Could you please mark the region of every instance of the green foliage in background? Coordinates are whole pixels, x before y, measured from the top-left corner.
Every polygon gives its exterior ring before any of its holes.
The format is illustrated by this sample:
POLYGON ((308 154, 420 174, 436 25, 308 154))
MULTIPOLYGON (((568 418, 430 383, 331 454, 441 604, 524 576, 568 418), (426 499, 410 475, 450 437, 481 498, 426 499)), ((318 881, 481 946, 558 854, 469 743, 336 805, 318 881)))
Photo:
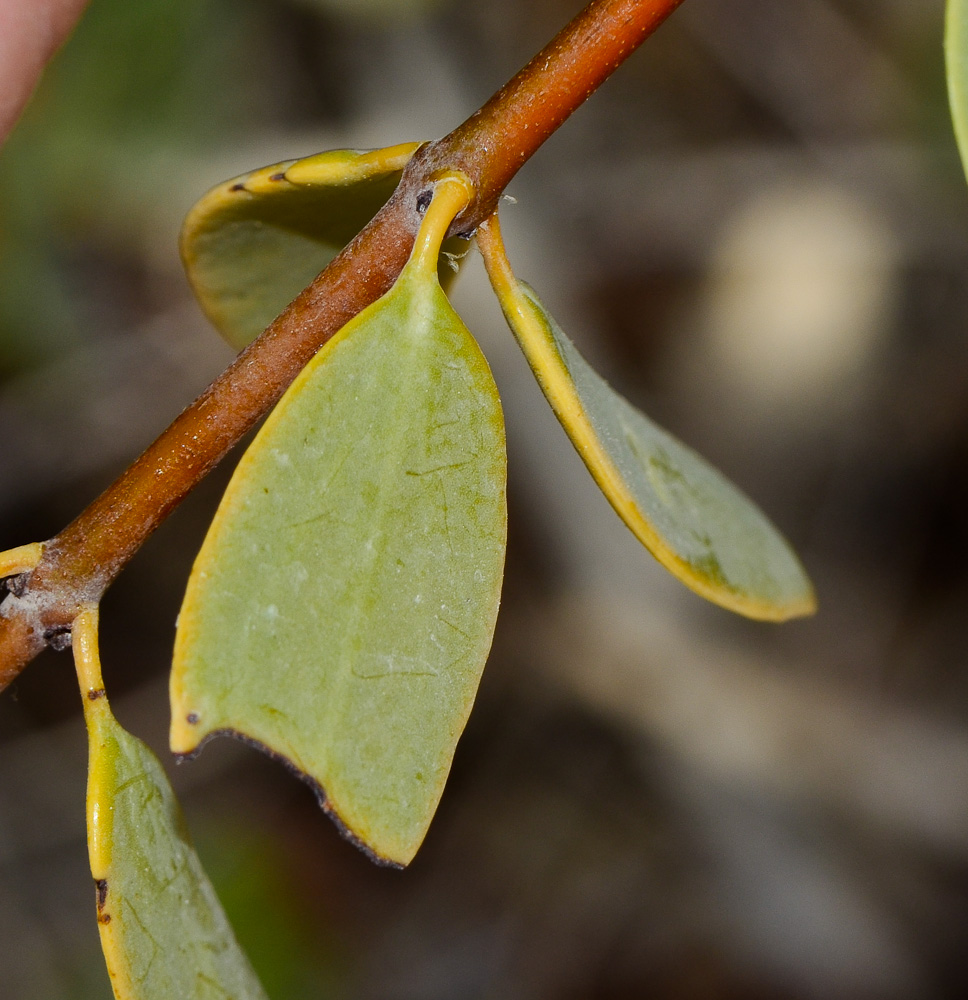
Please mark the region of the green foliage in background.
POLYGON ((94 247, 99 254, 116 254, 122 269, 152 239, 178 191, 176 179, 197 172, 214 131, 223 138, 242 133, 269 110, 259 92, 259 77, 246 70, 257 56, 268 16, 266 6, 243 0, 96 0, 87 11, 71 40, 51 65, 25 114, 0 153, 0 373, 41 364, 77 342, 96 319, 87 313, 89 302, 77 288, 76 266, 94 247))

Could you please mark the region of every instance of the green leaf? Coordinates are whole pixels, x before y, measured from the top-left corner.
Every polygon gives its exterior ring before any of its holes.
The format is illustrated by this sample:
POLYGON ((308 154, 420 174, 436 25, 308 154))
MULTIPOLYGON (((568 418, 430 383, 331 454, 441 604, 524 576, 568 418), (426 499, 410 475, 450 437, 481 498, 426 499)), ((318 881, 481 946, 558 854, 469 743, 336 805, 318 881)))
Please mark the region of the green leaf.
POLYGON ((157 759, 143 743, 125 731, 113 717, 102 689, 87 692, 85 709, 90 741, 87 809, 90 863, 96 886, 100 939, 117 1000, 170 1000, 174 998, 264 1000, 266 996, 239 945, 191 844, 174 794, 157 759))
POLYGON ((378 211, 396 187, 403 169, 419 144, 412 143, 374 151, 336 150, 269 166, 230 180, 213 188, 195 205, 184 222, 181 239, 181 253, 189 280, 206 315, 230 344, 240 350, 261 333, 378 211))
POLYGON ((343 328, 317 355, 280 402, 240 462, 198 557, 179 618, 172 678, 172 750, 192 753, 209 734, 228 731, 255 741, 284 758, 315 785, 325 806, 349 836, 388 863, 409 863, 424 835, 443 789, 456 744, 472 706, 497 614, 506 535, 504 422, 495 385, 479 348, 449 304, 436 279, 437 251, 452 214, 441 218, 436 195, 423 225, 432 229, 390 292, 343 328))
POLYGON ((758 508, 712 466, 622 398, 591 368, 540 302, 532 288, 514 277, 507 262, 494 218, 479 230, 478 239, 494 286, 507 319, 547 399, 597 483, 624 522, 662 565, 698 594, 726 608, 756 619, 781 620, 813 612, 815 605, 812 587, 794 552, 758 508))
POLYGON ((948 92, 954 127, 964 169, 968 175, 968 0, 948 0, 946 12, 945 47, 948 92))

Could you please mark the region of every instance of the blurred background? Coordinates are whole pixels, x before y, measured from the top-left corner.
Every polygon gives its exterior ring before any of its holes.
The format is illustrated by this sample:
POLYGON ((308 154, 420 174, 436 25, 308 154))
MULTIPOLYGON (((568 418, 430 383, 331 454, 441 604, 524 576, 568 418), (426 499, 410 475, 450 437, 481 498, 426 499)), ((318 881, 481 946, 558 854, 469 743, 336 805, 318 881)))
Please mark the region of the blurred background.
MULTIPOLYGON (((305 786, 271 761, 231 741, 215 741, 195 763, 169 769, 202 855, 272 1000, 621 1000, 963 998, 968 989, 968 192, 954 146, 944 93, 941 0, 690 0, 523 169, 502 212, 510 258, 590 359, 635 403, 713 461, 760 503, 800 551, 821 597, 815 619, 781 626, 750 623, 705 604, 662 572, 608 508, 544 403, 471 254, 453 298, 492 363, 507 411, 510 464, 509 568, 494 650, 435 825, 409 871, 379 870, 339 837, 305 786)), ((53 535, 108 483, 232 357, 193 304, 176 255, 177 228, 191 203, 215 182, 257 166, 338 146, 372 147, 442 135, 469 114, 578 11, 578 0, 94 0, 0 157, 0 548, 53 535)), ((48 653, 0 698, 0 991, 6 1000, 108 998, 84 839, 85 740, 70 657, 48 653)), ((180 593, 234 457, 169 520, 110 591, 102 614, 105 675, 118 718, 166 760, 167 672, 180 593)))

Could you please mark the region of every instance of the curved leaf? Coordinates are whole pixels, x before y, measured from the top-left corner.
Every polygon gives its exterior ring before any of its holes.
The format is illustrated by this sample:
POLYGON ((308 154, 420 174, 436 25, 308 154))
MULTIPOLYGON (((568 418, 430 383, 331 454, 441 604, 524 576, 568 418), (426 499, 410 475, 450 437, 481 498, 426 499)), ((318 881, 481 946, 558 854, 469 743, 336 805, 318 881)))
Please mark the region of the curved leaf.
POLYGON ((240 350, 256 337, 366 224, 393 192, 404 167, 420 143, 411 143, 374 151, 336 150, 269 166, 224 182, 205 194, 189 213, 183 226, 180 247, 189 281, 206 315, 230 344, 240 350))
POLYGON ((160 764, 147 747, 117 724, 105 697, 96 662, 96 613, 87 611, 75 625, 75 650, 79 661, 89 739, 89 771, 87 801, 89 857, 96 888, 96 900, 101 943, 115 996, 119 1000, 171 1000, 178 997, 217 1000, 266 1000, 261 985, 238 944, 213 889, 190 842, 178 804, 160 764), (82 660, 88 660, 86 684, 82 660))
POLYGON ((948 0, 946 11, 945 38, 945 51, 948 92, 954 127, 964 169, 968 175, 968 0, 948 0))
POLYGON ((724 607, 756 619, 781 620, 810 613, 816 608, 812 587, 795 554, 759 509, 707 462, 627 402, 592 369, 542 305, 533 290, 511 274, 494 217, 479 229, 478 238, 490 276, 508 321, 547 399, 597 483, 622 519, 659 562, 698 594, 724 607))
POLYGON ((229 730, 278 753, 316 785, 324 805, 351 836, 384 861, 405 865, 415 854, 435 810, 489 650, 498 606, 506 534, 504 425, 496 388, 479 348, 443 295, 435 276, 440 237, 464 202, 443 216, 436 195, 423 224, 417 250, 392 290, 341 330, 304 370, 267 421, 236 471, 195 564, 179 619, 172 677, 172 749, 191 753, 210 734, 229 730))

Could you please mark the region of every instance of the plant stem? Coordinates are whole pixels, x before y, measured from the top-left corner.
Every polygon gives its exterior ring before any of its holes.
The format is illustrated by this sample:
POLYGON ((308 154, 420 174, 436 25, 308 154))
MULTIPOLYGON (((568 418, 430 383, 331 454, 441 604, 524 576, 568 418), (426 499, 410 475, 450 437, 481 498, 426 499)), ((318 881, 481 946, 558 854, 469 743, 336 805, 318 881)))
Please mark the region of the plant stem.
POLYGON ((678 7, 682 0, 594 0, 472 117, 444 138, 422 146, 412 158, 395 193, 374 219, 189 408, 81 515, 45 545, 38 567, 0 606, 0 691, 57 633, 63 635, 83 608, 96 604, 116 575, 170 512, 273 405, 317 350, 356 314, 390 289, 407 261, 421 220, 416 199, 446 170, 462 171, 472 182, 476 196, 451 226, 451 233, 469 235, 490 214, 511 177, 578 106, 678 7))

